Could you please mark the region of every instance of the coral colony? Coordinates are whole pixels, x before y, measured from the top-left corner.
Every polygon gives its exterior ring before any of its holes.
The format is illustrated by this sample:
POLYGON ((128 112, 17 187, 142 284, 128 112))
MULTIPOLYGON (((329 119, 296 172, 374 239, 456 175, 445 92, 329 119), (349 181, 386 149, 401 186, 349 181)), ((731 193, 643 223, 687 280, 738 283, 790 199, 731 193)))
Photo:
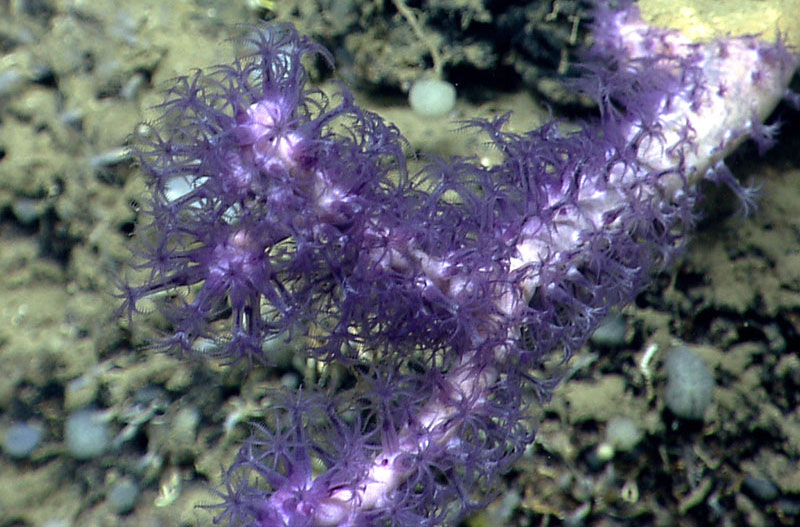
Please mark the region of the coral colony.
POLYGON ((554 123, 521 135, 503 131, 504 117, 471 124, 489 136, 503 160, 488 168, 470 159, 432 160, 416 175, 407 171, 404 137, 377 115, 357 107, 344 87, 332 100, 309 87, 301 60, 309 54, 331 59, 328 52, 286 26, 265 26, 247 36, 250 52, 233 63, 180 78, 168 94, 157 123, 140 128, 133 145, 152 191, 139 236, 139 265, 149 278, 123 287, 128 311, 138 313, 143 298, 157 294, 171 329, 158 348, 268 366, 275 351, 290 345, 323 364, 346 369, 338 387, 311 386, 271 397, 272 405, 226 474, 216 521, 236 526, 426 526, 450 523, 482 504, 534 436, 526 417, 532 392, 546 400, 556 383, 542 371, 547 358, 571 356, 609 310, 629 301, 680 246, 693 222, 697 183, 704 179, 727 182, 747 200, 721 159, 749 136, 767 146, 775 129, 761 124, 786 91, 798 61, 781 42, 769 44, 750 36, 694 45, 679 32, 649 27, 631 4, 619 10, 601 8, 596 12, 595 41, 580 88, 598 102, 601 118, 576 133, 562 133, 554 123))

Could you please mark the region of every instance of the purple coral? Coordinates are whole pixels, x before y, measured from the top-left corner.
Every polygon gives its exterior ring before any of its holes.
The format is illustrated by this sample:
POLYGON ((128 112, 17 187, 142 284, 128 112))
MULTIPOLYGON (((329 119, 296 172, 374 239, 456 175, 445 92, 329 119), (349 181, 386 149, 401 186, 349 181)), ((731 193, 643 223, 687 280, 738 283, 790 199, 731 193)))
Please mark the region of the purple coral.
POLYGON ((434 526, 478 506, 533 437, 525 422, 528 389, 547 399, 554 383, 533 373, 554 350, 570 356, 611 308, 632 300, 654 268, 667 262, 692 224, 697 180, 719 173, 721 158, 752 130, 783 91, 796 62, 784 48, 746 38, 705 45, 690 44, 679 33, 647 27, 630 8, 597 15, 603 34, 595 49, 607 65, 594 67, 582 87, 597 98, 603 119, 579 132, 563 135, 554 123, 522 135, 503 131, 504 118, 473 124, 489 136, 504 158, 489 169, 467 159, 433 160, 417 175, 407 173, 402 135, 376 115, 358 108, 344 88, 333 101, 307 87, 302 59, 313 53, 329 59, 328 53, 286 26, 260 28, 248 38, 254 51, 233 63, 178 80, 162 107, 162 117, 135 137, 135 149, 152 190, 138 252, 147 280, 123 288, 129 309, 135 311, 142 298, 164 292, 160 306, 173 328, 158 347, 268 363, 272 344, 295 339, 312 357, 350 367, 352 387, 334 394, 319 386, 279 400, 228 470, 219 519, 236 526, 434 526), (749 68, 760 68, 758 77, 738 78, 749 68), (708 116, 719 111, 726 117, 714 126, 708 116), (177 181, 188 186, 181 194, 171 191, 177 181))

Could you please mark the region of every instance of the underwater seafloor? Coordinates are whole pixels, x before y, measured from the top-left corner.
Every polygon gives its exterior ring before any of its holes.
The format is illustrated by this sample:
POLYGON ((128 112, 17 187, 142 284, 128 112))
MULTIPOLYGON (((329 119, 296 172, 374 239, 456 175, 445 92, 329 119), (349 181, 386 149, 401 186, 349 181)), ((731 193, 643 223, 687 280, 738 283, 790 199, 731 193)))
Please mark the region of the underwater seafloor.
MULTIPOLYGON (((292 361, 281 371, 244 372, 175 358, 146 350, 149 318, 133 329, 115 317, 114 278, 128 257, 125 244, 135 228, 135 204, 142 199, 145 183, 123 148, 127 135, 152 112, 170 78, 196 67, 226 62, 234 52, 224 41, 240 23, 252 23, 261 17, 291 20, 337 48, 341 79, 362 90, 360 98, 400 126, 412 143, 441 154, 480 152, 481 139, 464 132, 453 134, 450 119, 422 120, 406 110, 401 91, 424 68, 427 51, 385 0, 159 1, 0 0, 0 440, 0 527, 178 526, 211 525, 214 511, 198 506, 216 503, 213 489, 252 422, 258 420, 267 386, 299 383, 315 374, 306 364, 292 361), (91 411, 95 450, 76 455, 68 440, 67 421, 91 411), (17 452, 18 432, 21 424, 41 435, 33 450, 17 452), (380 51, 404 63, 405 69, 379 61, 380 51), (374 52, 367 61, 353 54, 360 49, 374 52), (388 98, 366 88, 384 85, 388 98)), ((779 144, 763 157, 746 145, 728 161, 738 178, 761 186, 759 209, 745 219, 730 192, 710 188, 698 230, 682 259, 659 276, 618 319, 617 336, 588 346, 572 360, 570 378, 541 413, 537 441, 505 478, 506 488, 493 504, 464 522, 470 526, 771 526, 800 523, 800 114, 783 106, 777 111, 785 121, 779 144), (715 378, 713 400, 701 421, 680 420, 665 408, 664 356, 678 342, 699 354, 715 378), (638 442, 629 451, 600 455, 609 421, 627 416, 639 431, 638 442)), ((551 53, 540 62, 530 54, 524 68, 506 68, 507 79, 522 78, 513 90, 493 90, 461 99, 450 118, 459 119, 513 109, 518 131, 547 117, 545 109, 582 106, 553 87, 554 72, 566 55, 551 53)), ((431 27, 490 21, 493 14, 481 0, 428 0, 431 27)), ((537 31, 550 21, 574 25, 581 2, 554 1, 525 12, 527 2, 506 2, 537 31)), ((434 33, 461 83, 473 69, 504 61, 482 42, 460 54, 434 33)), ((576 41, 576 35, 561 28, 542 42, 576 41)))

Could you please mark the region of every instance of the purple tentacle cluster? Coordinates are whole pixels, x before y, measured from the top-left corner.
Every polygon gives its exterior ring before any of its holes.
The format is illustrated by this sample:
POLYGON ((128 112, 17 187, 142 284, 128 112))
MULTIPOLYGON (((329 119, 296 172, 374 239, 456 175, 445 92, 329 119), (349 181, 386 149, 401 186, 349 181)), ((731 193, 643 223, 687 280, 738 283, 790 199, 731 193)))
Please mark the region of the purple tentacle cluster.
POLYGON ((722 67, 730 54, 747 52, 768 61, 769 74, 787 80, 796 63, 784 48, 751 41, 731 43, 732 50, 683 43, 673 32, 638 28, 634 9, 623 14, 603 12, 598 15, 603 34, 596 49, 603 62, 593 63, 580 86, 597 99, 603 118, 575 133, 563 134, 555 122, 521 135, 503 131, 504 118, 471 124, 489 136, 503 159, 487 168, 470 159, 432 160, 417 174, 408 173, 404 137, 377 115, 359 108, 344 87, 332 100, 308 86, 303 60, 315 56, 331 61, 329 53, 286 26, 262 26, 245 38, 251 51, 230 64, 180 78, 169 92, 157 122, 139 128, 133 147, 151 188, 139 234, 138 267, 147 272, 147 280, 122 287, 127 309, 135 314, 144 298, 160 294, 158 306, 172 325, 158 348, 184 353, 270 364, 272 350, 291 342, 315 359, 348 367, 350 387, 333 393, 323 387, 308 387, 296 394, 276 394, 270 417, 258 425, 227 474, 218 520, 237 526, 435 526, 481 504, 534 437, 525 421, 528 389, 547 399, 555 382, 534 373, 554 351, 569 357, 610 309, 632 300, 654 269, 669 261, 692 224, 696 181, 720 172, 722 156, 759 125, 758 106, 748 127, 708 130, 699 125, 731 89, 722 67))

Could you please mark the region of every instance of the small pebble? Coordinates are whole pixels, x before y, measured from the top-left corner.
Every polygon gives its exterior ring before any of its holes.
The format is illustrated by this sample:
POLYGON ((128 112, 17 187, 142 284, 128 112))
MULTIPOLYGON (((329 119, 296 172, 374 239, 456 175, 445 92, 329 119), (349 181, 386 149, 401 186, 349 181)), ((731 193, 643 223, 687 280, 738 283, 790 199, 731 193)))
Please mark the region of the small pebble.
POLYGON ((633 450, 641 439, 642 435, 641 431, 633 419, 626 417, 614 417, 608 422, 606 430, 606 442, 612 446, 616 451, 625 452, 633 450))
POLYGON ((779 494, 779 490, 775 484, 766 479, 748 475, 744 478, 743 485, 753 497, 765 502, 772 501, 777 498, 779 494))
POLYGON ((446 81, 437 79, 421 79, 414 82, 409 92, 409 102, 412 109, 417 115, 424 117, 434 117, 445 116, 455 107, 456 99, 456 91, 454 86, 450 83, 446 81))
POLYGON ((11 457, 19 459, 23 459, 29 457, 41 441, 44 434, 40 425, 29 423, 15 423, 8 428, 3 439, 2 447, 4 452, 11 457))
POLYGON ((108 491, 106 498, 111 508, 118 514, 124 514, 130 512, 134 508, 139 496, 139 488, 137 484, 129 478, 125 477, 115 482, 108 491))
POLYGON ((32 225, 39 217, 39 212, 37 202, 34 200, 26 198, 19 198, 12 203, 12 211, 17 220, 23 225, 26 226, 32 225))
POLYGON ((673 349, 666 358, 667 384, 665 394, 665 402, 670 411, 678 417, 690 420, 702 420, 707 409, 711 403, 714 384, 713 376, 701 358, 688 348, 680 346, 673 349))
POLYGON ((624 316, 618 314, 607 317, 595 330, 590 339, 592 344, 599 347, 613 349, 621 348, 625 343, 625 339, 627 331, 627 324, 624 316))
POLYGON ((102 413, 98 411, 84 409, 71 414, 67 419, 65 425, 64 438, 67 450, 72 457, 82 460, 94 458, 101 455, 107 450, 110 440, 110 433, 102 413))

